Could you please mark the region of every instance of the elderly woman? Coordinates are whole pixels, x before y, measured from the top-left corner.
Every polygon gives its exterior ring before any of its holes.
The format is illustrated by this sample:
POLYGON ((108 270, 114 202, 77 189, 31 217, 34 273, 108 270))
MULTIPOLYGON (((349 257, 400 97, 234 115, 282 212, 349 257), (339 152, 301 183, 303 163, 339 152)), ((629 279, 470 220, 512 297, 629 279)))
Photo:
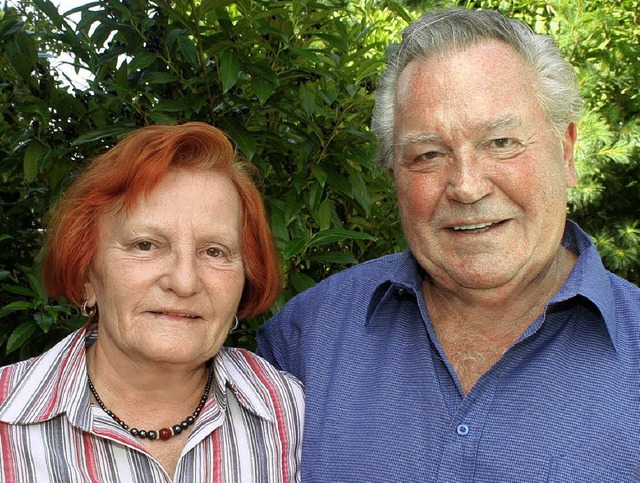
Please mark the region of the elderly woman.
POLYGON ((304 391, 298 381, 245 350, 221 347, 239 318, 252 316, 268 308, 278 297, 282 282, 278 262, 260 194, 243 164, 235 160, 231 144, 220 130, 198 122, 177 126, 153 126, 140 129, 91 162, 61 199, 51 221, 44 268, 45 285, 51 296, 68 296, 90 319, 86 326, 38 357, 0 369, 0 481, 16 482, 241 482, 285 482, 298 480, 304 391))

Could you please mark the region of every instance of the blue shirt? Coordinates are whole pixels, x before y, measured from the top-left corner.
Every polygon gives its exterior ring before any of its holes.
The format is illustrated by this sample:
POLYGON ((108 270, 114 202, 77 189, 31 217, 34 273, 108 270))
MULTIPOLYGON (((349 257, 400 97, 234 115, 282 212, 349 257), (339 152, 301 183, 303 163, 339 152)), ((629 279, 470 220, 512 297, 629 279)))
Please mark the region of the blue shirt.
POLYGON ((260 328, 257 351, 277 366, 294 374, 305 383, 307 397, 302 460, 302 480, 309 482, 625 482, 640 481, 640 288, 606 271, 590 238, 572 222, 567 223, 563 244, 579 256, 570 276, 539 317, 465 397, 453 370, 437 340, 421 292, 423 272, 410 252, 382 257, 338 273, 292 299, 282 311, 260 328))

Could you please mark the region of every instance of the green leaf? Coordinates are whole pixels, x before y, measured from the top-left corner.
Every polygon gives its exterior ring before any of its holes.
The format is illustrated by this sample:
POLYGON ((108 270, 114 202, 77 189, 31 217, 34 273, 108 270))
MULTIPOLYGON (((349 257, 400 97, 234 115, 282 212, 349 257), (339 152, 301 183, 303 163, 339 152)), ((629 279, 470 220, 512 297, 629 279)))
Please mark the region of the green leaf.
POLYGON ((119 126, 114 126, 107 128, 99 130, 89 132, 78 137, 72 144, 72 146, 77 146, 106 138, 112 137, 116 137, 124 134, 128 132, 132 129, 132 126, 126 125, 121 125, 119 126))
POLYGON ((311 169, 316 179, 319 183, 322 188, 324 188, 328 177, 326 171, 320 167, 316 165, 314 165, 311 169))
POLYGON ((212 9, 222 8, 227 6, 235 2, 235 0, 203 0, 200 5, 200 14, 203 15, 207 12, 212 9))
POLYGON ((219 71, 223 87, 223 92, 226 93, 229 89, 235 85, 239 77, 240 69, 240 61, 238 56, 232 51, 228 50, 223 52, 220 59, 219 71))
POLYGON ((23 79, 28 82, 31 81, 31 74, 37 62, 37 47, 33 38, 23 31, 19 31, 7 42, 5 47, 7 55, 12 65, 23 79))
POLYGON ((307 260, 321 262, 325 263, 348 264, 357 264, 357 261, 351 253, 333 252, 324 252, 326 253, 313 254, 306 257, 307 260))
POLYGON ((29 321, 23 323, 14 329, 7 341, 6 350, 7 355, 19 348, 29 339, 36 329, 36 325, 34 321, 29 321))
POLYGON ((257 147, 255 136, 246 130, 239 120, 230 118, 226 118, 221 121, 223 129, 231 138, 238 147, 250 161, 255 154, 257 147))
POLYGON ((283 259, 288 260, 299 255, 306 249, 308 241, 306 238, 297 238, 289 241, 285 243, 283 254, 283 259))
POLYGON ((34 319, 39 327, 44 333, 48 333, 54 320, 52 316, 47 314, 39 313, 34 314, 34 319))
POLYGON ((298 272, 291 272, 288 277, 289 282, 297 292, 301 292, 309 288, 313 287, 316 283, 312 278, 305 274, 298 272))
POLYGON ((0 318, 4 317, 9 314, 17 311, 21 311, 28 310, 32 308, 32 304, 27 301, 14 301, 0 308, 0 318))
POLYGON ((273 92, 275 89, 275 85, 268 81, 258 78, 252 78, 252 85, 254 92, 260 101, 261 104, 264 104, 273 92))
POLYGON ((175 74, 167 72, 145 72, 142 76, 142 80, 148 84, 152 85, 155 84, 165 84, 173 82, 178 82, 179 78, 175 74))
POLYGON ((0 18, 3 21, 0 24, 0 40, 3 41, 22 29, 25 23, 24 21, 20 20, 15 16, 11 16, 4 19, 0 18))
POLYGON ((157 58, 156 54, 151 53, 147 52, 142 52, 134 57, 129 63, 129 71, 132 72, 137 70, 141 70, 145 69, 151 65, 157 58))
POLYGON ((180 35, 177 40, 179 50, 187 61, 191 64, 191 66, 197 69, 199 67, 198 54, 196 48, 188 36, 180 35))
POLYGON ((166 112, 182 112, 191 107, 189 100, 186 97, 181 99, 164 99, 159 102, 154 108, 155 111, 166 112))
POLYGON ((371 212, 371 202, 369 194, 366 183, 363 178, 362 173, 350 170, 350 179, 352 183, 352 195, 357 202, 358 202, 365 212, 365 216, 369 217, 371 212))
POLYGON ((6 285, 2 288, 6 293, 10 293, 19 295, 30 298, 34 298, 36 296, 33 291, 25 287, 17 285, 6 285))
POLYGON ((414 20, 406 11, 401 4, 391 0, 384 0, 384 4, 397 14, 404 20, 408 23, 410 23, 414 20))
POLYGON ((371 240, 375 242, 376 238, 366 233, 356 231, 336 228, 318 232, 313 236, 309 244, 310 247, 314 247, 347 240, 352 239, 371 240))
POLYGON ((174 116, 167 115, 160 112, 152 111, 148 113, 148 117, 156 124, 164 124, 171 125, 176 124, 176 120, 174 116))
POLYGON ((43 301, 47 301, 47 296, 44 290, 42 283, 38 278, 31 274, 27 274, 27 278, 29 285, 31 289, 38 298, 43 301))
POLYGON ((299 91, 301 102, 302 107, 306 114, 310 116, 315 112, 316 105, 315 96, 314 92, 305 84, 300 85, 299 91))
POLYGON ((23 162, 23 171, 27 182, 31 183, 37 178, 38 170, 38 156, 45 150, 45 146, 36 139, 33 139, 27 146, 24 153, 23 162))
POLYGON ((319 225, 321 230, 325 231, 329 229, 331 221, 331 218, 334 206, 333 201, 329 199, 325 199, 320 205, 318 209, 317 221, 319 225))

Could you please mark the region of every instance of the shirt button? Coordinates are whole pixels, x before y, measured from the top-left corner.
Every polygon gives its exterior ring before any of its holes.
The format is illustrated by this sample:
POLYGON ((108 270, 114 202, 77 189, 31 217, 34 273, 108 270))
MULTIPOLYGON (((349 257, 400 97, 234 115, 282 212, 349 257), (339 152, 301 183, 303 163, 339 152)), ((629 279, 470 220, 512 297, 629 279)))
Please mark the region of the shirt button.
POLYGON ((456 427, 456 431, 458 435, 463 436, 464 436, 468 435, 469 431, 469 427, 465 424, 461 424, 456 427))

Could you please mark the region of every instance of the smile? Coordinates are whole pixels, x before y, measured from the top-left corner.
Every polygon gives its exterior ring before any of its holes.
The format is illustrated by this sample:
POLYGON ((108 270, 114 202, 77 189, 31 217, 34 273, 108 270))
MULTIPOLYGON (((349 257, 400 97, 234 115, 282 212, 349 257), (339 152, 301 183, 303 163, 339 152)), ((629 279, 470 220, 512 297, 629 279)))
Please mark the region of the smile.
POLYGON ((461 225, 452 227, 454 231, 461 232, 466 232, 477 233, 485 231, 501 222, 488 222, 486 223, 482 223, 465 225, 461 225))

